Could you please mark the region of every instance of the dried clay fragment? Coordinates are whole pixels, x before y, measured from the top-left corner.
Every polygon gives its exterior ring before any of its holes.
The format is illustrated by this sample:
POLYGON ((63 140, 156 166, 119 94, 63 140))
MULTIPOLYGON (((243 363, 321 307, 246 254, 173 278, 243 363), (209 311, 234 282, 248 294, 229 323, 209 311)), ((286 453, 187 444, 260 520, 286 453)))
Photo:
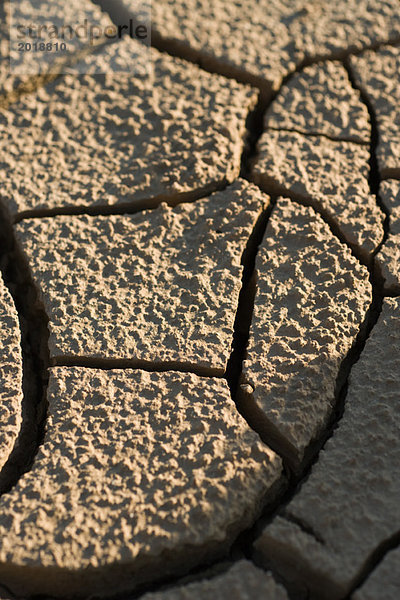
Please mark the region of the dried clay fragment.
POLYGON ((121 40, 107 46, 82 60, 75 68, 83 74, 72 72, 37 90, 34 95, 27 95, 0 114, 0 178, 2 182, 2 198, 10 214, 15 217, 77 211, 83 207, 102 207, 103 212, 118 207, 142 208, 156 205, 166 199, 171 205, 185 199, 197 199, 238 178, 246 130, 246 118, 256 103, 257 93, 248 86, 208 73, 193 65, 154 50, 151 61, 138 42, 126 36, 121 40))
POLYGON ((339 242, 321 218, 312 208, 299 206, 286 199, 280 199, 274 209, 256 260, 256 294, 247 357, 244 363, 240 402, 243 410, 258 432, 286 457, 293 469, 300 469, 309 444, 319 436, 331 417, 337 391, 341 383, 338 379, 341 365, 364 323, 372 298, 372 292, 367 269, 354 258, 348 248, 339 242))
POLYGON ((224 554, 240 531, 249 526, 258 515, 264 502, 274 498, 280 488, 282 467, 279 457, 259 440, 237 411, 225 380, 174 372, 162 373, 127 370, 105 370, 62 367, 51 369, 48 395, 49 411, 44 442, 40 447, 32 468, 0 501, 0 581, 16 595, 25 597, 40 593, 55 596, 86 597, 90 594, 107 595, 134 589, 137 585, 184 572, 205 560, 216 560, 224 554))
POLYGON ((364 91, 370 100, 376 117, 378 132, 378 145, 376 151, 380 173, 383 178, 395 178, 400 179, 400 53, 400 46, 382 48, 377 51, 369 51, 357 56, 351 57, 351 63, 357 83, 364 91))
POLYGON ((231 351, 234 324, 242 282, 241 259, 258 218, 270 199, 253 185, 241 180, 224 190, 191 204, 182 204, 174 208, 163 205, 152 211, 120 216, 60 216, 49 218, 24 220, 16 226, 16 231, 49 318, 51 357, 63 365, 65 359, 89 357, 98 360, 129 360, 133 366, 155 365, 164 369, 176 368, 208 374, 224 374, 231 351))
POLYGON ((395 180, 389 180, 381 182, 380 193, 381 199, 388 210, 390 216, 388 237, 376 257, 377 263, 383 277, 385 289, 389 292, 399 293, 400 289, 400 182, 395 180))
MULTIPOLYGON (((273 565, 278 572, 299 585, 304 584, 315 597, 332 600, 346 597, 371 567, 370 561, 400 529, 400 513, 399 508, 400 486, 398 467, 400 460, 400 408, 398 398, 398 385, 400 370, 400 298, 386 298, 378 321, 366 343, 363 353, 351 372, 344 414, 332 436, 326 444, 308 479, 284 511, 266 528, 256 544, 260 560, 273 565)), ((379 594, 374 599, 384 597, 379 594)))

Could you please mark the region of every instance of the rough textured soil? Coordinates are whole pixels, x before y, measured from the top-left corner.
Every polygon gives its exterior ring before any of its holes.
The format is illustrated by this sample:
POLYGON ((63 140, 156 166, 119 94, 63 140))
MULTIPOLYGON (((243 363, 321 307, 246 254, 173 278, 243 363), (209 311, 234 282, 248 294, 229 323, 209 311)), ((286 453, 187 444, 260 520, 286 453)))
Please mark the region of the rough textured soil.
POLYGON ((0 374, 0 469, 5 464, 16 441, 22 420, 22 365, 21 338, 17 312, 11 296, 1 277, 0 280, 0 337, 1 351, 0 374))
POLYGON ((24 0, 14 7, 21 23, 81 23, 101 25, 103 32, 93 45, 76 38, 67 54, 18 53, 20 69, 8 70, 8 4, 0 5, 0 600, 209 600, 397 600, 400 596, 400 158, 400 6, 397 0, 339 0, 333 3, 297 0, 213 0, 159 0, 152 5, 152 50, 127 35, 111 41, 106 28, 144 19, 150 3, 136 0, 83 0, 70 3, 24 0))
POLYGON ((22 0, 16 2, 12 1, 8 3, 0 2, 0 100, 17 89, 28 89, 34 87, 35 77, 51 74, 57 74, 63 66, 74 64, 78 53, 89 49, 91 45, 90 38, 85 35, 85 29, 81 29, 81 37, 75 36, 69 41, 67 54, 52 52, 21 52, 18 45, 20 40, 28 41, 32 44, 37 38, 20 37, 20 31, 25 32, 31 26, 36 36, 40 27, 56 27, 60 29, 66 24, 72 27, 77 27, 86 22, 88 27, 100 26, 103 32, 99 39, 93 39, 94 47, 104 42, 104 32, 106 28, 112 26, 112 20, 96 3, 89 0, 70 0, 66 2, 59 0, 22 0), (10 59, 12 64, 11 73, 9 69, 10 59))
POLYGON ((395 293, 400 290, 400 188, 400 181, 394 180, 388 180, 382 182, 380 189, 381 198, 390 215, 390 228, 388 236, 380 251, 377 255, 377 263, 381 271, 384 281, 385 289, 389 292, 393 291, 395 293))
POLYGON ((385 47, 376 52, 367 52, 355 57, 351 57, 351 64, 354 70, 354 76, 357 83, 369 98, 375 114, 379 131, 379 141, 377 149, 378 164, 382 178, 400 177, 400 165, 399 161, 400 139, 399 129, 400 121, 400 109, 399 105, 400 91, 397 84, 400 65, 400 47, 385 47))
POLYGON ((254 520, 267 493, 280 482, 282 467, 280 458, 265 445, 240 416, 231 398, 226 381, 175 372, 164 373, 59 367, 51 370, 48 391, 47 435, 32 468, 0 502, 0 573, 20 595, 35 592, 86 594, 119 591, 134 581, 140 583, 167 575, 179 570, 186 553, 192 562, 221 554, 230 544, 238 532, 254 520))
POLYGON ((257 286, 247 356, 243 366, 243 405, 249 410, 254 410, 260 423, 264 421, 265 437, 276 438, 277 447, 297 469, 302 462, 305 450, 313 440, 319 436, 331 413, 335 400, 335 386, 340 366, 359 332, 371 302, 372 290, 368 278, 368 270, 355 259, 348 248, 340 243, 321 218, 312 208, 299 206, 286 199, 279 199, 270 218, 265 235, 257 256, 255 272, 257 286))
POLYGON ((42 87, 33 95, 25 95, 0 115, 0 177, 4 184, 1 197, 12 215, 39 214, 49 210, 70 212, 83 207, 109 207, 116 204, 130 209, 156 205, 164 199, 174 204, 181 199, 196 198, 231 182, 239 175, 246 117, 256 102, 256 92, 231 80, 209 74, 195 66, 153 50, 152 70, 144 61, 141 75, 130 77, 124 72, 96 74, 96 63, 123 61, 128 65, 131 60, 147 61, 147 57, 138 56, 138 43, 126 37, 118 43, 87 58, 79 68, 89 72, 78 76, 72 72, 42 87))
POLYGON ((351 591, 356 579, 376 549, 400 529, 399 499, 400 495, 400 481, 397 474, 400 459, 398 405, 398 375, 400 368, 400 358, 397 350, 400 337, 400 302, 398 298, 386 298, 383 304, 382 312, 359 360, 350 374, 345 410, 339 427, 325 446, 309 477, 299 492, 263 532, 255 546, 262 558, 279 564, 278 569, 291 570, 291 577, 302 580, 321 597, 342 598, 351 591), (335 509, 340 505, 340 515, 335 509))
POLYGON ((224 374, 230 354, 243 268, 240 263, 248 240, 258 218, 269 202, 269 198, 253 185, 241 180, 222 191, 212 194, 209 198, 171 208, 164 204, 151 211, 119 216, 58 216, 50 218, 24 220, 16 226, 17 237, 27 257, 34 281, 41 294, 49 320, 49 345, 51 358, 62 360, 66 358, 126 359, 138 364, 178 366, 224 374))

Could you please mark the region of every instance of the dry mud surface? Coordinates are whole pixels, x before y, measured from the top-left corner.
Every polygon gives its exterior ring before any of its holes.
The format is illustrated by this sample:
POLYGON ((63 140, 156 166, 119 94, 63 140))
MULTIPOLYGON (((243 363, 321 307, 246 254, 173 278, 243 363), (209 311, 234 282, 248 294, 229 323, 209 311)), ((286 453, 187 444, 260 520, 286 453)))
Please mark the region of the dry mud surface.
MULTIPOLYGON (((400 596, 400 6, 396 0, 339 0, 334 3, 293 1, 161 0, 153 3, 151 60, 139 42, 126 35, 112 42, 101 36, 94 45, 77 43, 63 60, 49 59, 42 77, 31 74, 36 56, 22 56, 23 74, 8 72, 8 6, 1 1, 0 54, 0 600, 136 600, 248 600, 397 600, 400 596)), ((34 22, 45 18, 119 26, 145 9, 135 0, 48 2, 21 1, 17 18, 34 22)))

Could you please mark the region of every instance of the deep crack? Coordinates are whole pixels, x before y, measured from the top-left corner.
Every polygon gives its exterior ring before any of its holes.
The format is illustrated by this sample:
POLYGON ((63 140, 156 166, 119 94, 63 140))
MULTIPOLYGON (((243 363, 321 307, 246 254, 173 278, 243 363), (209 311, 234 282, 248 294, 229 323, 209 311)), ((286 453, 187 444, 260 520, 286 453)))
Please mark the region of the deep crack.
POLYGON ((43 440, 45 427, 46 413, 46 389, 48 376, 47 369, 49 364, 48 343, 47 318, 40 306, 34 284, 31 279, 27 265, 16 244, 12 227, 3 208, 0 208, 0 230, 2 239, 1 256, 1 267, 3 279, 12 296, 18 315, 21 334, 21 342, 23 365, 23 382, 22 425, 13 449, 0 474, 0 493, 8 492, 17 482, 21 476, 31 468, 37 451, 43 440))
POLYGON ((387 554, 400 546, 400 531, 393 534, 380 543, 369 556, 357 578, 356 582, 353 586, 348 596, 351 597, 354 592, 363 585, 363 584, 384 559, 387 554))
POLYGON ((105 358, 85 356, 58 356, 50 359, 51 366, 80 367, 91 369, 100 369, 104 370, 121 369, 138 369, 150 372, 164 372, 171 371, 194 374, 198 376, 210 378, 221 378, 225 375, 223 369, 219 369, 207 366, 198 365, 194 363, 181 361, 161 361, 157 362, 134 358, 132 359, 105 358))
POLYGON ((243 266, 242 281, 242 285, 238 300, 238 304, 234 326, 234 332, 232 346, 232 351, 228 363, 226 371, 226 377, 231 393, 232 398, 236 403, 242 368, 242 364, 245 357, 249 338, 250 329, 253 313, 256 289, 255 274, 255 263, 260 244, 262 243, 269 219, 275 204, 275 199, 271 198, 270 204, 265 208, 259 217, 248 240, 241 262, 243 266))

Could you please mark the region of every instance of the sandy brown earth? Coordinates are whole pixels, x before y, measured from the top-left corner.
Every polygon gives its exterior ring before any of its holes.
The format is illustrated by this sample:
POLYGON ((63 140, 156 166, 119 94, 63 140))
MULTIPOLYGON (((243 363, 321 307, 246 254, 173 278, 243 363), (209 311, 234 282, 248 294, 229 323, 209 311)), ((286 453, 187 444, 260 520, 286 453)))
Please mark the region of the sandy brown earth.
POLYGON ((0 7, 0 600, 112 599, 117 600, 248 600, 399 600, 400 588, 400 6, 397 0, 338 0, 334 3, 298 0, 159 0, 153 2, 151 50, 128 34, 110 41, 106 32, 132 20, 148 19, 150 3, 133 0, 73 0, 69 2, 21 0, 13 13, 5 1, 0 7), (93 41, 75 40, 65 55, 14 54, 7 34, 11 18, 35 24, 51 22, 97 25, 103 32, 93 41))

